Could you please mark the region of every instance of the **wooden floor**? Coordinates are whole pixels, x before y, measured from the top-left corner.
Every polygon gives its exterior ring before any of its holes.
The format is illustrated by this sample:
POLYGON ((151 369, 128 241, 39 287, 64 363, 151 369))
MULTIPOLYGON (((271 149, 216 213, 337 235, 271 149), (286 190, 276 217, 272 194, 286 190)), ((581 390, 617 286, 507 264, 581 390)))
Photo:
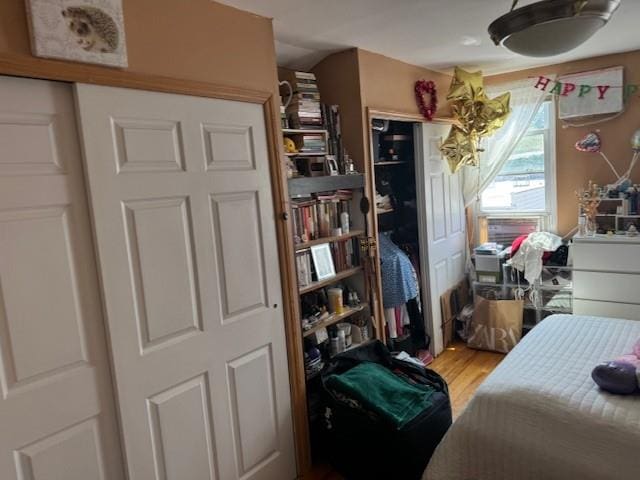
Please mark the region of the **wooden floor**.
MULTIPOLYGON (((454 420, 463 410, 475 392, 477 388, 501 361, 505 355, 497 353, 470 349, 462 342, 454 342, 428 366, 443 376, 448 383, 452 406, 454 420)), ((307 479, 312 480, 345 480, 340 475, 334 472, 328 467, 323 465, 318 467, 307 479)))
POLYGON ((479 385, 495 368, 506 355, 498 353, 469 349, 463 342, 454 342, 428 366, 444 377, 448 384, 454 419, 461 413, 479 385))

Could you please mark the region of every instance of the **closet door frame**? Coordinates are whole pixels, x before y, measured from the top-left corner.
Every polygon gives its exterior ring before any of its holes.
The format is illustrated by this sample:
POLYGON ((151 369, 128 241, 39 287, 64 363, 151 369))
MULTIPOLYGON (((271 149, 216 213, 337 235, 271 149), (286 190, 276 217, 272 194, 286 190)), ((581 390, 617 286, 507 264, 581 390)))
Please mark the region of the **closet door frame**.
MULTIPOLYGON (((434 123, 452 125, 456 122, 451 118, 435 117, 432 122, 427 122, 425 118, 419 115, 387 110, 381 110, 367 107, 367 118, 366 131, 368 146, 368 157, 369 183, 366 187, 367 191, 366 193, 369 198, 375 199, 375 167, 373 161, 373 138, 371 134, 371 125, 373 119, 378 119, 403 122, 415 124, 418 123, 434 123)), ((374 287, 378 299, 382 299, 382 286, 379 251, 376 247, 374 254, 375 272, 376 285, 374 287)), ((375 312, 375 318, 378 319, 379 325, 377 326, 381 339, 386 340, 384 320, 384 313, 381 302, 375 302, 374 308, 375 312)), ((375 204, 371 206, 369 214, 369 229, 370 235, 378 242, 378 221, 375 209, 375 204)), ((431 329, 427 328, 427 332, 432 335, 431 329)), ((428 321, 424 326, 428 327, 431 322, 428 321)), ((423 304, 428 303, 425 298, 423 304)), ((414 162, 418 161, 414 157, 414 162)))
POLYGON ((306 398, 306 382, 304 368, 304 353, 300 339, 302 335, 300 323, 297 318, 297 280, 295 266, 289 259, 295 258, 291 223, 288 219, 288 189, 285 173, 281 166, 281 130, 279 120, 279 100, 273 91, 264 91, 200 81, 185 80, 155 75, 143 74, 78 63, 69 63, 5 53, 0 53, 0 75, 4 75, 76 83, 84 83, 144 90, 156 92, 171 93, 260 104, 263 108, 267 137, 270 176, 275 217, 280 270, 287 353, 291 391, 292 414, 297 467, 299 475, 310 470, 311 466, 310 448, 306 398))

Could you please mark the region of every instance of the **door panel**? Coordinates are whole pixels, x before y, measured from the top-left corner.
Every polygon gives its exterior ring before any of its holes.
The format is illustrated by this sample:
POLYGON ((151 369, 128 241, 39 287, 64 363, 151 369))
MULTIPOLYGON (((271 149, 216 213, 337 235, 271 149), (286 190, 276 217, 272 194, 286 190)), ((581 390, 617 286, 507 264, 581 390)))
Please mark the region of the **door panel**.
POLYGON ((77 85, 77 94, 106 306, 130 480, 153 479, 291 479, 295 478, 290 401, 280 285, 263 107, 255 104, 83 85, 77 85))
POLYGON ((215 450, 212 439, 209 390, 208 380, 204 374, 196 377, 149 398, 149 419, 152 435, 152 445, 155 463, 156 477, 162 479, 205 480, 218 478, 216 471, 215 450))
POLYGON ((123 478, 122 464, 92 242, 83 181, 72 89, 70 85, 36 80, 0 77, 0 457, 0 479, 118 480, 123 478))
POLYGON ((267 301, 268 296, 265 272, 262 232, 260 226, 260 208, 257 192, 230 193, 211 196, 212 212, 212 231, 214 231, 218 264, 218 280, 222 290, 221 295, 223 303, 223 322, 231 321, 244 312, 269 308, 267 301))
POLYGON ((445 291, 458 283, 464 276, 466 252, 465 239, 465 219, 459 174, 451 174, 447 165, 440 152, 439 148, 450 127, 445 124, 429 123, 416 125, 414 131, 417 164, 416 175, 418 197, 422 271, 427 273, 423 277, 423 291, 426 292, 425 309, 429 314, 425 315, 427 332, 431 335, 433 353, 438 354, 443 350, 442 323, 440 297, 445 291))

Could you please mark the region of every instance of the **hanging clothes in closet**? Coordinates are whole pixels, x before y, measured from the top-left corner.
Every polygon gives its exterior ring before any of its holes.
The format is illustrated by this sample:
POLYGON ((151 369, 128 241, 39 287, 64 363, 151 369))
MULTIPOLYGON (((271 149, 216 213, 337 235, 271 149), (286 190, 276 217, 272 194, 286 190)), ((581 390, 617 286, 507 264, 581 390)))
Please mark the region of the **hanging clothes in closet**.
POLYGON ((409 326, 415 348, 427 348, 428 344, 425 333, 419 303, 419 286, 417 274, 410 257, 391 240, 390 233, 381 233, 379 239, 380 259, 381 263, 382 297, 389 338, 395 339, 404 335, 406 326, 409 326))

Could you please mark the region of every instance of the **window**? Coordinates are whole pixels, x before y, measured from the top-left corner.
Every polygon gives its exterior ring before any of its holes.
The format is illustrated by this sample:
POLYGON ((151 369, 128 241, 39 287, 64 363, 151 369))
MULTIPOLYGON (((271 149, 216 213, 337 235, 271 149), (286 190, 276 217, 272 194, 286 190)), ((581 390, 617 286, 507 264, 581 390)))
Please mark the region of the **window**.
POLYGON ((554 105, 552 101, 546 101, 541 105, 528 130, 494 180, 482 193, 479 208, 479 223, 480 241, 497 241, 507 244, 519 235, 538 230, 552 230, 554 225, 556 197, 555 192, 555 164, 554 105))

